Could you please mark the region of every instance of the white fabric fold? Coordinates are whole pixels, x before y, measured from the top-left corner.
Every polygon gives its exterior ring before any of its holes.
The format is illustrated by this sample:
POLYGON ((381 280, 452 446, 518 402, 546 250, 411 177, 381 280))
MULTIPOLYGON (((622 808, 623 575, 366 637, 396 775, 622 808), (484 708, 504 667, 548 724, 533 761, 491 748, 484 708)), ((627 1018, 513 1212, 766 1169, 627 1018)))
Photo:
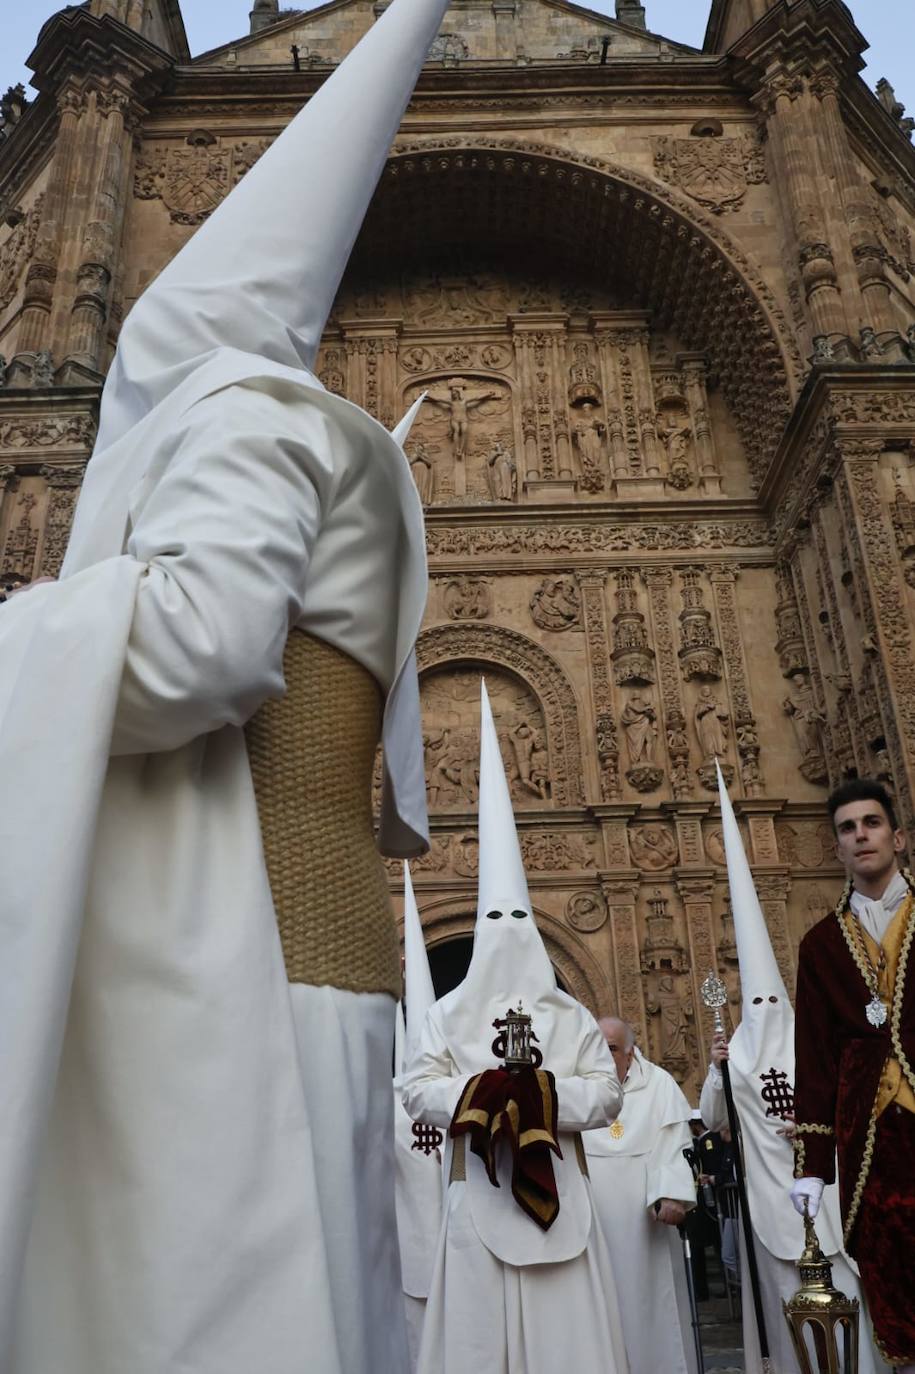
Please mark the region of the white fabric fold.
POLYGON ((868 899, 856 890, 852 891, 850 899, 851 910, 866 931, 878 944, 882 944, 887 928, 903 902, 909 893, 909 887, 901 872, 897 871, 879 899, 868 899))

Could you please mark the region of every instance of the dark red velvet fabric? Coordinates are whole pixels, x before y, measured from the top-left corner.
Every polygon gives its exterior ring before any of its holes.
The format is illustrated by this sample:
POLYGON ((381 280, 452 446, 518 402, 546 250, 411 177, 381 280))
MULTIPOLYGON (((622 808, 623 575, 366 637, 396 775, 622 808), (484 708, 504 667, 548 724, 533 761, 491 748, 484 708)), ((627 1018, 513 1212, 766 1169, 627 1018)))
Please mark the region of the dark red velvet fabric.
MULTIPOLYGON (((837 917, 832 913, 809 931, 800 945, 796 1005, 796 1058, 795 1119, 800 1125, 816 1123, 832 1127, 835 1135, 802 1133, 805 1154, 802 1173, 832 1182, 836 1176, 836 1150, 843 1221, 847 1216, 862 1162, 869 1121, 885 1060, 893 1053, 888 1022, 881 1027, 871 1026, 864 1013, 871 995, 851 955, 837 917)), ((905 982, 900 1032, 904 1051, 915 1066, 915 949, 905 982)), ((850 1253, 858 1255, 857 1225, 848 1245, 850 1253)))
POLYGON ((873 1164, 862 1199, 856 1227, 857 1259, 875 1333, 885 1356, 895 1363, 915 1363, 915 1115, 891 1105, 882 1115, 877 1126, 873 1164))
POLYGON ((551 1155, 563 1156, 557 1140, 558 1110, 554 1076, 548 1072, 527 1067, 512 1072, 502 1069, 487 1070, 469 1081, 456 1107, 450 1129, 453 1138, 469 1134, 471 1151, 483 1161, 492 1184, 498 1188, 496 1157, 500 1142, 504 1141, 512 1156, 512 1193, 521 1208, 544 1230, 548 1230, 558 1214, 560 1205, 551 1155), (536 1131, 547 1138, 523 1143, 524 1132, 536 1131), (509 1110, 510 1106, 517 1108, 517 1128, 509 1110))

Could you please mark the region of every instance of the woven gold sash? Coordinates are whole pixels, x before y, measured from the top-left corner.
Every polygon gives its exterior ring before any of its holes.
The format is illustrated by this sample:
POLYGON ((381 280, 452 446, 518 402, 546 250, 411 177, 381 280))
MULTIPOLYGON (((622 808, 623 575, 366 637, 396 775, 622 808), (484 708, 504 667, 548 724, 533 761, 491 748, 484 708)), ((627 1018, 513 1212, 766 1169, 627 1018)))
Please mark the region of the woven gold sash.
POLYGON ((291 632, 283 664, 288 693, 283 700, 266 702, 246 727, 247 746, 256 795, 266 863, 289 981, 400 996, 399 949, 385 871, 374 841, 371 802, 372 773, 381 729, 383 703, 381 689, 368 671, 340 651, 300 631, 291 632))

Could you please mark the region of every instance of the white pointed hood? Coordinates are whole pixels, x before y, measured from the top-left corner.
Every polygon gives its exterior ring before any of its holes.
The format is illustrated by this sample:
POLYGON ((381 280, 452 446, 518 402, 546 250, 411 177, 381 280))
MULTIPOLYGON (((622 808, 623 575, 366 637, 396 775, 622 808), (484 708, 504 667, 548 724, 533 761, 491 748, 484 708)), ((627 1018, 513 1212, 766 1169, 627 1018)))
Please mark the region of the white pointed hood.
POLYGON ((721 771, 716 762, 722 819, 722 826, 741 984, 742 1006, 740 1027, 734 1038, 732 1050, 749 1068, 761 1058, 769 1057, 788 1039, 793 1046, 794 1014, 772 947, 765 917, 762 911, 734 812, 721 771))
POLYGON ((297 369, 312 370, 323 331, 352 249, 420 71, 447 7, 447 0, 396 0, 139 300, 125 324, 103 399, 99 446, 108 446, 156 405, 214 350, 230 348, 297 369))
POLYGON ((160 425, 162 411, 177 427, 190 406, 227 386, 269 377, 313 389, 316 404, 339 416, 341 409, 390 462, 398 453, 383 427, 340 397, 327 395, 312 370, 323 330, 349 257, 424 60, 442 20, 449 0, 394 0, 390 7, 242 180, 137 301, 124 323, 102 396, 98 436, 80 496, 64 570, 67 575, 122 551, 126 522, 137 502, 141 481, 149 484, 159 475, 148 470, 151 425, 160 425))
MULTIPOLYGON (((779 1084, 784 1084, 792 1094, 795 1077, 794 1014, 774 953, 730 799, 719 767, 718 778, 724 840, 741 983, 742 1003, 741 1021, 730 1042, 731 1081, 742 1133, 754 1230, 772 1255, 794 1262, 803 1245, 803 1228, 797 1215, 781 1203, 793 1175, 793 1150, 777 1131, 785 1124, 778 1112, 785 1104, 779 1084)), ((822 1243, 832 1255, 840 1246, 836 1189, 830 1188, 818 1224, 822 1243)))
POLYGON ((577 1003, 558 989, 552 964, 534 920, 499 742, 484 682, 481 693, 481 734, 479 796, 479 869, 478 904, 471 961, 464 981, 438 1003, 442 1027, 451 1053, 461 1072, 474 1072, 499 1065, 491 1046, 497 1034, 491 1023, 520 1001, 531 1017, 544 1057, 544 1066, 558 1075, 573 1073, 580 1043, 581 1021, 568 1010, 582 1011, 577 1003))
POLYGON ((415 1053, 427 1011, 436 999, 420 918, 412 885, 409 865, 404 862, 404 928, 406 1027, 405 1054, 407 1061, 415 1053))

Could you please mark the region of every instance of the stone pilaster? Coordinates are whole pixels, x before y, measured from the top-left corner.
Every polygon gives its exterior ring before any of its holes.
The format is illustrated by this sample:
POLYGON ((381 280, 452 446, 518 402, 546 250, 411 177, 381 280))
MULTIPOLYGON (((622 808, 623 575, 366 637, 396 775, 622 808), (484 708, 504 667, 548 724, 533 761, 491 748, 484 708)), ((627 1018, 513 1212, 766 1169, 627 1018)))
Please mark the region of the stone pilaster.
POLYGON ((615 993, 617 1014, 636 1029, 642 1044, 647 1044, 647 1020, 642 982, 640 945, 636 903, 638 891, 638 877, 623 879, 601 874, 601 886, 608 909, 616 979, 615 993))
POLYGON ((619 801, 621 794, 620 785, 618 736, 610 678, 610 660, 605 599, 606 569, 576 569, 576 577, 581 593, 583 619, 587 646, 589 686, 595 730, 601 801, 606 802, 619 801))

